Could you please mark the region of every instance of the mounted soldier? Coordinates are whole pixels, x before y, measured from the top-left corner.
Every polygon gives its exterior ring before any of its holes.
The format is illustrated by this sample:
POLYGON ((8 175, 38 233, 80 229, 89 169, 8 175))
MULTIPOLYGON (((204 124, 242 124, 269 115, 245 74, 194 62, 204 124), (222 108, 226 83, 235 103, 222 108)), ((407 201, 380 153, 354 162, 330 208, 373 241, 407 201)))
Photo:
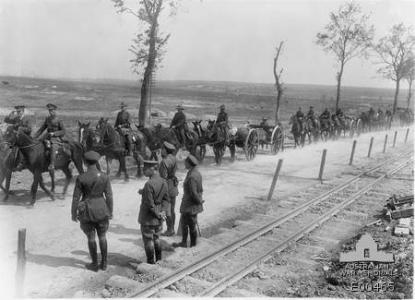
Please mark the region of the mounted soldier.
POLYGON ((298 124, 300 131, 300 133, 303 129, 303 125, 304 113, 302 112, 302 108, 300 107, 299 106, 298 110, 295 115, 295 118, 298 123, 298 124))
POLYGON ((186 128, 186 117, 183 111, 185 109, 180 105, 179 104, 176 108, 177 110, 171 122, 170 127, 176 131, 176 134, 181 144, 184 146, 186 145, 186 138, 185 134, 186 128))
POLYGON ((339 123, 340 126, 343 127, 345 126, 345 116, 342 110, 340 109, 342 108, 338 108, 336 111, 335 115, 332 117, 337 117, 337 119, 339 123))
POLYGON ((126 108, 127 108, 127 105, 123 102, 121 102, 120 107, 121 110, 118 112, 114 126, 117 131, 119 132, 120 136, 124 139, 124 143, 122 144, 125 144, 127 149, 127 155, 131 155, 132 151, 132 143, 133 145, 131 134, 131 118, 129 113, 126 108))
POLYGON ((221 130, 224 135, 226 139, 226 141, 228 140, 228 136, 229 126, 228 119, 228 115, 225 111, 225 105, 222 104, 219 108, 220 108, 220 112, 218 114, 216 121, 217 127, 218 125, 219 130, 221 130))
POLYGON ((315 129, 316 125, 316 118, 314 110, 314 107, 312 106, 310 106, 309 111, 307 113, 306 118, 312 121, 312 125, 315 129))
MULTIPOLYGON (((29 119, 25 114, 25 106, 23 105, 14 106, 15 110, 10 113, 3 121, 11 126, 8 127, 11 128, 15 131, 21 131, 30 137, 32 129, 29 119)), ((18 163, 15 169, 17 171, 22 171, 25 167, 25 161, 24 157, 19 150, 16 157, 15 162, 17 161, 18 163)))
MULTIPOLYGON (((56 114, 57 106, 50 103, 46 105, 49 112, 49 116, 45 120, 42 125, 36 133, 34 138, 39 138, 45 131, 48 133, 41 138, 45 143, 46 148, 50 150, 49 151, 50 163, 48 169, 54 171, 56 159, 56 155, 59 149, 63 144, 66 140, 64 139, 65 133, 65 128, 63 123, 56 114)), ((70 149, 66 149, 63 147, 65 152, 69 152, 70 157, 70 149)))

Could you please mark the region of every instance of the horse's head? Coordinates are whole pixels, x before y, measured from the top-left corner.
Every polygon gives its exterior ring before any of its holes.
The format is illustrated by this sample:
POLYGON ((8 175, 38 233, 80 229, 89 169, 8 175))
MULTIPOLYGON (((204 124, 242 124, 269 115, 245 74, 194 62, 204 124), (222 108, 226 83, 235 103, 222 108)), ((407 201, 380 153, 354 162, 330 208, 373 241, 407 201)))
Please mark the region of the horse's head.
POLYGON ((204 135, 204 131, 201 125, 202 120, 197 120, 192 122, 194 127, 194 131, 197 132, 198 136, 201 137, 204 135))
POLYGON ((207 130, 208 129, 210 131, 212 131, 214 129, 216 122, 215 120, 208 120, 207 130))
POLYGON ((86 137, 85 132, 89 129, 90 123, 90 122, 87 123, 83 123, 78 120, 78 137, 79 137, 78 141, 82 144, 86 137))

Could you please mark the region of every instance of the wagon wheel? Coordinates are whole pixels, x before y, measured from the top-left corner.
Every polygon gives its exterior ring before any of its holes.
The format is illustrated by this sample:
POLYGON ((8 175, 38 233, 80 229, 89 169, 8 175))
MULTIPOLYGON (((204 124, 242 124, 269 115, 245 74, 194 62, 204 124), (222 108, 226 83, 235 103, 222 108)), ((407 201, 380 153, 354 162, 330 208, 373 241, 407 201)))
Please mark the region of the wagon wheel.
POLYGON ((277 125, 274 129, 272 133, 270 142, 271 144, 271 154, 276 154, 281 150, 283 150, 284 139, 284 135, 283 131, 281 127, 277 125))
POLYGON ((362 120, 359 118, 356 123, 355 128, 357 136, 360 136, 361 132, 362 134, 363 128, 362 120))
POLYGON ((253 159, 255 156, 259 146, 259 142, 258 133, 255 129, 250 129, 246 138, 244 146, 244 150, 246 157, 248 161, 253 159))

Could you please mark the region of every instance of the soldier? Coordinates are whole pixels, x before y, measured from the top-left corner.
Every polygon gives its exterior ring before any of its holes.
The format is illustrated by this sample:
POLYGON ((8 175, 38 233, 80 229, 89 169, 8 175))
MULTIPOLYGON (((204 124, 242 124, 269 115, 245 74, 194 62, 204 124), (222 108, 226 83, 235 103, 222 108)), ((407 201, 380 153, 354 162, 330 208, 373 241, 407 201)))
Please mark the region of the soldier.
POLYGON ((29 120, 27 116, 25 116, 25 106, 23 105, 16 105, 18 106, 14 106, 15 110, 10 113, 4 120, 5 123, 10 124, 13 129, 17 131, 17 130, 21 130, 24 134, 30 135, 32 130, 32 128, 29 120))
POLYGON ((297 113, 296 111, 296 116, 299 121, 301 119, 304 118, 304 112, 303 114, 302 109, 303 108, 299 107, 297 113))
POLYGON ((218 127, 222 132, 222 133, 225 137, 225 138, 227 142, 228 136, 228 131, 229 127, 228 122, 228 115, 225 111, 225 105, 222 104, 219 108, 220 108, 220 112, 218 114, 216 121, 216 123, 218 127))
POLYGON ((310 106, 309 111, 307 113, 307 119, 315 120, 314 119, 314 115, 315 115, 314 111, 314 107, 312 106, 310 106))
POLYGON ((328 108, 325 108, 323 112, 320 116, 320 119, 326 120, 330 120, 330 118, 331 116, 329 111, 328 108))
POLYGON ((153 264, 162 259, 162 251, 159 238, 162 228, 162 222, 166 219, 166 215, 168 211, 169 202, 168 187, 166 181, 160 177, 158 170, 158 161, 144 161, 144 175, 150 179, 145 183, 144 188, 139 190, 139 193, 142 197, 138 221, 140 225, 141 232, 148 264, 153 264))
POLYGON ((56 157, 56 153, 59 148, 59 143, 62 143, 65 133, 65 128, 63 122, 57 117, 56 112, 57 106, 50 103, 46 105, 49 112, 49 116, 47 117, 42 125, 36 133, 34 138, 38 138, 46 129, 48 134, 43 138, 48 142, 47 146, 50 150, 50 161, 49 170, 53 170, 55 166, 56 157))
POLYGON ((161 235, 166 236, 173 236, 175 233, 175 208, 176 198, 178 194, 178 180, 176 176, 177 166, 177 160, 174 154, 176 150, 174 145, 164 141, 162 151, 162 156, 163 158, 160 164, 159 172, 161 177, 166 180, 168 186, 168 190, 170 201, 170 208, 166 218, 167 230, 161 235))
POLYGON ((96 164, 99 160, 100 156, 97 152, 90 151, 85 153, 84 157, 87 168, 86 172, 78 176, 73 194, 72 207, 72 220, 75 222, 80 221, 80 227, 87 237, 88 241, 88 247, 92 262, 86 265, 86 268, 93 271, 98 271, 98 262, 97 245, 95 239, 95 232, 97 233, 101 252, 101 262, 99 267, 105 271, 107 267, 107 244, 106 235, 109 225, 109 220, 112 219, 113 207, 112 189, 108 175, 101 172, 96 168, 96 164))
POLYGON ((127 155, 131 155, 132 151, 132 138, 130 132, 131 134, 131 118, 129 112, 126 110, 127 106, 124 102, 121 102, 120 107, 121 111, 118 112, 114 126, 119 133, 119 134, 125 138, 125 140, 127 147, 127 155))
POLYGON ((185 145, 186 141, 185 134, 186 116, 183 112, 184 108, 180 105, 176 106, 177 111, 173 118, 169 127, 174 129, 179 133, 178 135, 181 140, 182 145, 185 145))
MULTIPOLYGON (((25 106, 23 105, 14 106, 15 110, 10 113, 4 120, 5 123, 9 124, 12 129, 16 131, 21 131, 27 135, 31 135, 32 128, 29 120, 27 116, 25 116, 25 106)), ((19 149, 15 162, 18 161, 15 171, 20 171, 24 169, 26 165, 25 159, 19 149)))
POLYGON ((261 122, 260 123, 261 128, 266 132, 268 138, 270 138, 272 134, 272 130, 270 124, 269 126, 268 119, 265 117, 263 117, 261 122))
POLYGON ((197 214, 203 211, 203 205, 204 201, 202 198, 203 189, 202 184, 202 177, 197 167, 199 161, 193 155, 189 155, 185 161, 185 166, 188 171, 186 178, 183 184, 184 195, 183 196, 180 208, 182 231, 182 242, 178 243, 173 243, 173 247, 187 247, 187 238, 189 232, 190 234, 190 247, 196 246, 197 240, 197 214))

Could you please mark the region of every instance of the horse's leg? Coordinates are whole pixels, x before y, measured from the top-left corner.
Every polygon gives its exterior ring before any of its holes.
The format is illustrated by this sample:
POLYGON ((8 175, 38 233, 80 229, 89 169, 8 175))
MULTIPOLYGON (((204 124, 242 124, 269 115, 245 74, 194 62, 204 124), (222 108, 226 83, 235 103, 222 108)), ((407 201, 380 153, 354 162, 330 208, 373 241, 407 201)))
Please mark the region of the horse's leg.
POLYGON ((62 194, 63 194, 64 197, 66 193, 69 185, 73 177, 72 174, 71 169, 68 168, 69 164, 64 168, 62 168, 62 170, 64 173, 66 178, 65 179, 65 183, 62 194))
POLYGON ((136 152, 134 152, 133 155, 134 158, 137 166, 137 171, 136 176, 137 178, 141 178, 143 174, 142 172, 143 166, 143 159, 141 155, 136 152))
POLYGON ((0 175, 0 183, 2 183, 4 179, 6 179, 6 183, 4 188, 3 185, 0 185, 2 190, 5 192, 5 197, 4 195, 3 201, 7 201, 9 196, 10 193, 11 195, 10 188, 11 176, 12 172, 9 170, 5 170, 5 175, 2 171, 0 175))
POLYGON ((121 155, 119 162, 120 160, 120 169, 123 173, 124 171, 124 181, 128 181, 129 179, 129 177, 126 166, 126 159, 124 155, 121 155))
POLYGON ((31 195, 32 199, 30 205, 32 205, 33 206, 36 201, 36 195, 39 183, 40 178, 39 180, 41 174, 40 171, 35 171, 33 174, 33 182, 31 188, 31 195))
POLYGON ((55 191, 55 171, 56 170, 52 169, 50 170, 49 171, 49 172, 51 180, 51 192, 54 193, 55 191))
POLYGON ((235 143, 234 145, 233 143, 229 145, 229 148, 231 156, 231 162, 234 162, 235 160, 235 156, 236 148, 235 143))
MULTIPOLYGON (((44 183, 42 173, 39 173, 39 176, 38 181, 39 185, 41 188, 51 199, 53 202, 55 199, 53 193, 50 192, 46 187, 44 183)), ((37 191, 37 186, 36 189, 37 191)))
POLYGON ((110 175, 111 170, 110 169, 110 157, 109 159, 107 155, 105 158, 106 162, 106 174, 109 175, 110 175))

